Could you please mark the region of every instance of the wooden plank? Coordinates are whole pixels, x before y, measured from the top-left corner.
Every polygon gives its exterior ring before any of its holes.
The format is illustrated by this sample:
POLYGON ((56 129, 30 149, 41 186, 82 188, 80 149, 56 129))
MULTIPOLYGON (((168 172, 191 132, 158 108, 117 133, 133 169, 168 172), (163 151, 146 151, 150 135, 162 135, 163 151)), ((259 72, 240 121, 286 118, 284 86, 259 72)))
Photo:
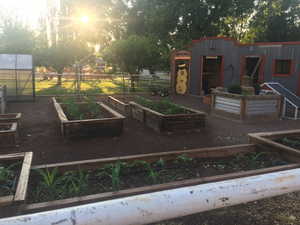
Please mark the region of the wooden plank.
POLYGON ((31 165, 33 154, 32 152, 26 152, 24 158, 20 175, 16 191, 14 198, 14 201, 24 201, 26 197, 28 182, 30 173, 31 165))
POLYGON ((54 103, 54 105, 55 107, 60 120, 62 121, 60 122, 63 122, 68 121, 68 120, 64 112, 63 111, 63 110, 60 104, 58 103, 54 103))
POLYGON ((300 167, 300 164, 291 164, 289 165, 279 166, 261 169, 239 172, 222 175, 192 179, 190 179, 168 183, 136 188, 128 189, 115 192, 110 192, 90 195, 59 200, 47 202, 30 204, 25 206, 24 210, 27 211, 38 210, 61 207, 65 207, 68 205, 77 204, 81 204, 89 202, 102 201, 104 200, 130 196, 140 194, 158 191, 173 189, 188 186, 197 185, 201 184, 226 180, 239 178, 249 176, 251 176, 268 173, 285 170, 292 169, 300 167))
POLYGON ((6 160, 19 159, 24 157, 25 155, 25 153, 15 153, 11 154, 6 154, 0 155, 0 159, 1 161, 6 160))
POLYGON ((146 154, 135 155, 119 157, 115 157, 98 159, 85 160, 81 161, 66 162, 62 163, 48 164, 33 166, 32 169, 52 168, 59 167, 65 167, 81 165, 88 164, 103 164, 115 162, 120 161, 125 161, 144 160, 151 159, 155 161, 161 158, 169 158, 167 157, 173 158, 180 155, 184 154, 188 156, 195 156, 204 158, 221 157, 228 156, 236 154, 241 153, 251 152, 256 150, 256 146, 253 144, 244 144, 240 145, 228 146, 218 147, 214 147, 197 149, 178 151, 166 152, 146 154))
POLYGON ((292 148, 281 144, 260 136, 252 134, 249 134, 250 140, 252 142, 258 143, 261 144, 265 144, 276 148, 272 150, 281 150, 286 152, 297 156, 300 157, 300 150, 296 150, 292 148))
POLYGON ((14 195, 10 195, 6 196, 0 197, 0 207, 1 207, 12 204, 14 197, 14 195))
POLYGON ((97 103, 104 108, 106 110, 112 114, 116 117, 121 119, 125 119, 125 117, 121 114, 112 109, 103 103, 97 103))

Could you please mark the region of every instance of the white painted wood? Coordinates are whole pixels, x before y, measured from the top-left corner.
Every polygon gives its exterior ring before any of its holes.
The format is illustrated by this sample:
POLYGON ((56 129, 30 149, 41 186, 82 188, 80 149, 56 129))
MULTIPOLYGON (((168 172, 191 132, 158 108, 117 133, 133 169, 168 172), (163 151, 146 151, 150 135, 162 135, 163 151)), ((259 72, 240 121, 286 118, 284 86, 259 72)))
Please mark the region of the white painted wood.
POLYGON ((300 190, 300 169, 294 169, 292 170, 284 171, 230 180, 225 181, 175 189, 140 195, 119 199, 89 204, 73 207, 8 218, 0 219, 0 225, 47 225, 52 224, 75 225, 138 225, 147 224, 197 213, 224 207, 231 206, 276 196, 300 190))

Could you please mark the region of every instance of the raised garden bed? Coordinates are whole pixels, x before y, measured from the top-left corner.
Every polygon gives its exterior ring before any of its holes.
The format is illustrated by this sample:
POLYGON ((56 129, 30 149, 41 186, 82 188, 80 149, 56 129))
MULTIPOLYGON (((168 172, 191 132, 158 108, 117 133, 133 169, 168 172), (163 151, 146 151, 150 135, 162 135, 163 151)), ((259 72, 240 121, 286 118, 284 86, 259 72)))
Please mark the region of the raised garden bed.
POLYGON ((61 131, 63 136, 71 137, 72 136, 114 136, 121 135, 123 128, 123 122, 125 117, 113 110, 105 104, 98 102, 78 102, 62 103, 64 104, 57 103, 55 97, 53 100, 56 111, 60 120, 61 126, 61 131))
POLYGON ((14 123, 14 122, 18 124, 19 128, 20 126, 20 122, 22 114, 20 113, 8 113, 6 114, 0 114, 0 123, 14 123))
POLYGON ((12 147, 17 145, 18 139, 18 131, 17 133, 18 124, 16 123, 0 123, 0 147, 12 147))
POLYGON ((205 126, 206 113, 192 109, 182 106, 177 105, 173 103, 166 101, 157 102, 142 98, 142 100, 137 102, 130 102, 131 110, 131 117, 141 122, 145 123, 145 125, 153 129, 158 132, 172 132, 193 131, 201 129, 205 126))
POLYGON ((30 173, 32 158, 32 152, 27 152, 25 153, 18 153, 14 154, 0 155, 0 217, 7 216, 14 212, 21 210, 21 206, 23 205, 26 198, 28 182, 30 173))
POLYGON ((214 91, 212 94, 211 108, 211 112, 215 115, 235 120, 244 121, 254 121, 261 120, 259 121, 274 120, 279 119, 281 115, 282 109, 282 97, 278 95, 241 95, 218 91, 214 91))
POLYGON ((272 148, 293 153, 297 153, 300 152, 300 130, 288 130, 286 131, 269 132, 259 133, 254 133, 248 134, 251 143, 254 143, 259 144, 263 146, 272 147, 272 148))
POLYGON ((284 170, 300 167, 300 153, 291 160, 287 160, 285 152, 281 152, 262 150, 254 144, 223 147, 199 149, 184 151, 168 152, 152 154, 100 159, 35 166, 30 176, 29 193, 26 205, 24 209, 27 212, 33 212, 65 207, 99 201, 176 188, 243 177, 250 176, 284 170))

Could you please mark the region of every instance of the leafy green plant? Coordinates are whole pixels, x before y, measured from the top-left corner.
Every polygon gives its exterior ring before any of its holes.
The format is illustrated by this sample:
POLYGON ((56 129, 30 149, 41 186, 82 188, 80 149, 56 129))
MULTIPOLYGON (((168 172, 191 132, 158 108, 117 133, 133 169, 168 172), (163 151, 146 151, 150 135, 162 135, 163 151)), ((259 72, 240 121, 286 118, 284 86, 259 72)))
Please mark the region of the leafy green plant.
POLYGON ((145 161, 141 160, 138 160, 134 162, 134 165, 138 165, 142 166, 147 170, 148 174, 148 176, 153 184, 157 184, 158 182, 159 174, 160 173, 156 171, 151 165, 151 164, 145 161))
POLYGON ((63 185, 68 193, 73 195, 73 194, 77 195, 82 193, 86 191, 88 187, 88 180, 89 176, 88 172, 87 172, 80 169, 77 171, 70 171, 63 174, 62 181, 63 185))
POLYGON ((286 137, 282 138, 280 141, 281 143, 291 147, 297 148, 300 147, 300 140, 295 138, 293 139, 286 137))
POLYGON ((113 164, 107 164, 104 168, 104 170, 100 170, 100 172, 96 175, 99 177, 106 176, 106 175, 110 177, 111 179, 112 187, 114 191, 118 191, 120 188, 121 180, 121 176, 122 162, 118 161, 117 163, 113 164))
POLYGON ((16 162, 18 163, 14 163, 8 166, 0 165, 0 196, 4 194, 11 194, 15 189, 17 182, 17 177, 15 171, 14 172, 15 167, 20 165, 20 162, 16 162))
POLYGON ((236 84, 229 86, 227 90, 228 90, 229 93, 236 94, 242 94, 242 89, 240 85, 236 84))
POLYGON ((72 119, 82 119, 83 116, 81 112, 78 104, 76 104, 75 100, 72 98, 64 98, 62 102, 66 108, 67 111, 69 115, 72 119))
POLYGON ((38 199, 42 197, 41 195, 43 192, 43 198, 48 199, 53 199, 60 198, 61 196, 65 191, 65 190, 62 184, 62 176, 60 176, 58 172, 58 168, 55 168, 51 170, 47 169, 40 169, 36 170, 37 172, 40 176, 42 178, 38 185, 40 185, 35 194, 35 198, 38 199))
POLYGON ((85 107, 87 107, 83 110, 81 109, 80 104, 76 103, 76 100, 73 98, 63 98, 62 102, 67 112, 71 119, 82 120, 82 119, 86 119, 86 117, 92 118, 97 117, 99 117, 101 113, 101 110, 98 104, 97 103, 96 99, 90 97, 86 97, 86 96, 82 98, 82 100, 85 104, 85 107))
POLYGON ((137 96, 135 100, 137 103, 145 107, 147 107, 155 111, 159 112, 163 114, 184 114, 188 113, 188 111, 181 107, 173 103, 168 99, 164 99, 159 101, 153 101, 140 96, 137 96))
POLYGON ((180 162, 187 163, 194 161, 192 160, 194 159, 190 157, 185 154, 183 154, 178 156, 177 155, 176 161, 180 163, 180 162))

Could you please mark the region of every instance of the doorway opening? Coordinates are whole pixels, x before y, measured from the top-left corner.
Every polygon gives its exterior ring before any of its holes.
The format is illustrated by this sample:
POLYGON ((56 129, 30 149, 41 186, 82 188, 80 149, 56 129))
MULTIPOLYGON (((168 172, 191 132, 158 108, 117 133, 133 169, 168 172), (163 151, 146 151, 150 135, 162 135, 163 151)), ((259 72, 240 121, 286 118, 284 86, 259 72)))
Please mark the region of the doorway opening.
POLYGON ((260 80, 260 72, 262 68, 262 61, 263 61, 262 57, 258 56, 246 56, 245 59, 244 74, 242 74, 243 76, 246 75, 252 78, 253 86, 255 86, 259 84, 260 80))
POLYGON ((223 57, 221 56, 203 56, 203 60, 202 77, 202 91, 203 89, 205 95, 210 94, 212 88, 216 88, 218 86, 222 85, 222 65, 223 57))

